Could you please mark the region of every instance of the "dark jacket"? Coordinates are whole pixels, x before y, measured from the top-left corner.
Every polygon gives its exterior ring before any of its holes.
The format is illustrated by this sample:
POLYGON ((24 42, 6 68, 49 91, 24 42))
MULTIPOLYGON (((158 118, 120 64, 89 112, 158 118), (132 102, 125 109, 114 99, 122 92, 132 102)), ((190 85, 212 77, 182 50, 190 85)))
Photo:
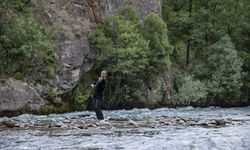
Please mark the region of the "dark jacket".
POLYGON ((106 86, 106 79, 102 79, 101 81, 97 81, 95 84, 94 89, 94 93, 93 98, 103 100, 104 90, 106 86))

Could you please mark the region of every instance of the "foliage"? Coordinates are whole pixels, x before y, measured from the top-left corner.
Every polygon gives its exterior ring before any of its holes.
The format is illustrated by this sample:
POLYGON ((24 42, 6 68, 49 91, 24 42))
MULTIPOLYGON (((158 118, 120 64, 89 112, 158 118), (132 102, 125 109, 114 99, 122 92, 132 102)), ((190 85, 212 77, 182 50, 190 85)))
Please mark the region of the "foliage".
POLYGON ((227 101, 229 100, 234 101, 238 101, 240 98, 242 84, 242 80, 243 76, 242 69, 243 63, 241 57, 240 59, 229 36, 225 36, 218 42, 212 45, 208 50, 206 54, 207 60, 206 62, 197 62, 198 65, 194 65, 190 66, 189 70, 190 74, 193 74, 196 78, 200 79, 203 83, 206 83, 207 89, 208 94, 206 98, 211 101, 219 101, 220 105, 223 101, 227 101))
POLYGON ((151 75, 159 75, 159 74, 164 72, 165 71, 169 68, 170 64, 169 54, 171 53, 171 47, 168 41, 168 39, 166 29, 166 25, 162 19, 154 13, 151 13, 145 17, 144 20, 143 24, 142 33, 143 37, 148 41, 149 41, 149 49, 150 49, 148 53, 149 57, 150 58, 147 66, 145 70, 146 77, 144 78, 152 79, 151 75))
POLYGON ((136 24, 139 23, 139 18, 138 14, 134 8, 133 10, 133 7, 129 5, 127 5, 125 6, 120 8, 118 12, 118 16, 122 17, 124 20, 128 20, 136 24))
POLYGON ((90 101, 92 97, 93 92, 90 85, 93 84, 94 78, 92 77, 96 76, 92 73, 94 72, 85 72, 87 73, 83 73, 83 75, 79 82, 74 88, 73 90, 68 93, 67 93, 62 96, 63 98, 70 102, 71 108, 71 109, 76 110, 84 110, 89 109, 90 101))
POLYGON ((130 6, 125 6, 118 11, 118 15, 109 16, 105 19, 103 24, 98 26, 97 28, 90 33, 90 43, 100 50, 103 56, 101 60, 103 65, 102 67, 107 69, 109 73, 110 79, 108 90, 110 94, 108 95, 113 95, 113 99, 131 100, 134 99, 142 99, 141 87, 143 82, 150 79, 150 76, 155 76, 168 68, 169 60, 169 45, 166 35, 166 24, 156 15, 152 13, 145 17, 143 23, 140 22, 137 12, 130 6))
POLYGON ((237 52, 235 49, 233 44, 228 36, 225 36, 217 43, 211 46, 211 47, 208 52, 209 53, 208 62, 206 67, 211 71, 206 74, 211 78, 208 78, 211 83, 213 86, 213 88, 209 88, 209 92, 214 95, 216 95, 216 98, 221 99, 232 100, 239 99, 240 97, 240 90, 242 86, 242 82, 241 80, 243 76, 242 72, 242 68, 243 64, 242 59, 238 57, 237 52))
MULTIPOLYGON (((10 76, 18 78, 23 78, 29 75, 42 73, 50 77, 54 75, 56 68, 56 56, 54 50, 54 46, 49 39, 41 26, 37 24, 32 15, 24 11, 24 12, 9 16, 4 16, 0 22, 0 75, 9 77, 10 76)), ((24 5, 29 2, 23 1, 19 1, 9 1, 8 4, 18 11, 22 11, 22 9, 17 9, 25 6, 24 5)))
POLYGON ((79 85, 75 90, 74 88, 73 97, 72 101, 73 100, 76 106, 77 104, 79 107, 80 108, 86 110, 87 108, 88 101, 92 94, 92 91, 90 90, 85 89, 81 88, 80 87, 79 85))
POLYGON ((183 68, 185 63, 183 58, 186 58, 186 65, 190 58, 190 66, 186 68, 186 72, 192 67, 190 74, 210 86, 208 89, 214 89, 214 91, 210 91, 209 97, 217 100, 218 101, 225 101, 225 98, 234 99, 239 99, 239 92, 249 99, 250 88, 249 79, 249 59, 249 33, 250 22, 249 18, 250 14, 250 4, 248 0, 208 0, 204 1, 194 0, 163 0, 162 7, 164 21, 168 24, 169 41, 174 47, 172 55, 172 60, 183 68), (229 50, 222 50, 218 46, 218 42, 222 39, 224 35, 228 35, 231 40, 231 46, 233 42, 236 46, 230 48, 230 43, 221 43, 221 47, 229 50), (242 79, 241 69, 248 74, 242 79), (230 79, 235 86, 228 84, 230 79), (225 96, 229 93, 229 98, 225 96), (222 85, 221 81, 226 82, 222 85), (223 55, 228 57, 224 59, 223 55), (226 67, 235 67, 230 69, 226 67), (241 61, 238 56, 242 57, 241 61), (220 50, 223 54, 219 54, 220 50), (242 60, 244 63, 242 66, 242 60), (243 87, 241 86, 243 82, 243 87))
POLYGON ((0 5, 1 8, 6 10, 9 9, 8 11, 11 10, 15 12, 15 13, 30 14, 31 14, 31 7, 30 7, 32 3, 31 1, 33 0, 1 0, 0 5))
POLYGON ((51 101, 56 97, 59 95, 58 89, 54 88, 50 90, 47 95, 47 99, 51 101))
POLYGON ((202 82, 193 78, 194 77, 189 75, 185 75, 183 76, 179 75, 178 77, 177 75, 178 89, 178 94, 177 92, 174 96, 176 100, 177 99, 179 104, 185 105, 189 105, 193 102, 194 103, 200 103, 200 104, 204 103, 205 100, 207 95, 208 94, 206 85, 202 82))

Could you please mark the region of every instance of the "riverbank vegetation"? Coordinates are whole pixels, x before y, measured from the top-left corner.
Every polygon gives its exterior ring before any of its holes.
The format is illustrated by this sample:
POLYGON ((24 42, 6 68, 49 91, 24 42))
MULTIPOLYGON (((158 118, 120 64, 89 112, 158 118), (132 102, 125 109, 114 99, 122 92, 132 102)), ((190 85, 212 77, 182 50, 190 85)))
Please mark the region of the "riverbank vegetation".
POLYGON ((243 0, 222 2, 217 0, 204 2, 205 3, 192 0, 179 1, 163 0, 163 17, 165 24, 161 18, 152 13, 147 16, 140 21, 136 12, 132 7, 128 6, 122 8, 117 15, 107 17, 104 22, 90 33, 90 40, 95 49, 100 50, 99 67, 107 69, 110 74, 110 82, 107 91, 107 99, 115 100, 123 100, 119 103, 124 103, 146 99, 141 85, 148 84, 156 84, 161 81, 156 77, 162 73, 173 70, 174 80, 174 90, 171 98, 175 106, 191 105, 196 106, 236 106, 247 105, 249 102, 249 57, 248 36, 250 22, 248 18, 249 14, 247 2, 243 0))
POLYGON ((249 43, 250 22, 249 17, 250 13, 249 8, 249 1, 245 0, 229 0, 225 1, 217 0, 206 1, 186 0, 163 0, 163 20, 167 23, 169 39, 174 48, 171 56, 172 62, 176 64, 181 68, 179 74, 178 72, 176 98, 181 101, 186 100, 188 104, 191 102, 195 102, 199 105, 204 105, 235 106, 248 103, 250 86, 249 81, 250 56, 249 43), (190 89, 187 87, 193 87, 190 89))
MULTIPOLYGON (((114 107, 120 105, 133 104, 130 107, 135 103, 139 103, 145 99, 145 90, 142 85, 150 86, 159 82, 158 76, 168 70, 170 66, 170 55, 172 48, 168 41, 166 26, 165 22, 157 15, 153 13, 150 13, 141 20, 139 18, 138 13, 134 10, 132 6, 125 6, 120 9, 116 15, 109 16, 104 19, 103 24, 99 24, 95 29, 90 32, 89 38, 93 48, 97 54, 96 63, 96 67, 94 71, 99 72, 103 68, 108 71, 109 75, 108 85, 106 89, 106 108, 114 107)), ((88 94, 89 92, 85 90, 91 84, 85 81, 80 83, 77 87, 82 87, 82 95, 88 94)), ((98 77, 98 74, 93 75, 98 77)), ((92 78, 92 81, 97 80, 92 78)), ((72 95, 77 95, 76 93, 72 95)))

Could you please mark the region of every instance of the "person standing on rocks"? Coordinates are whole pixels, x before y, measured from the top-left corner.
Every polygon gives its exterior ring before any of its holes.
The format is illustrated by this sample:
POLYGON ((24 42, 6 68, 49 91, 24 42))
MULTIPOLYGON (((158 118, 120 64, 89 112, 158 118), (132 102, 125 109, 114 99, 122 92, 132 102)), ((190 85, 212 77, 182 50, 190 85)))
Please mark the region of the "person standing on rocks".
POLYGON ((91 86, 93 89, 93 97, 92 101, 93 103, 93 107, 94 109, 98 120, 104 120, 103 114, 101 108, 101 102, 103 101, 104 97, 104 90, 106 86, 107 82, 106 79, 107 75, 107 71, 104 71, 104 69, 101 73, 100 77, 98 79, 95 83, 96 84, 91 84, 91 86))

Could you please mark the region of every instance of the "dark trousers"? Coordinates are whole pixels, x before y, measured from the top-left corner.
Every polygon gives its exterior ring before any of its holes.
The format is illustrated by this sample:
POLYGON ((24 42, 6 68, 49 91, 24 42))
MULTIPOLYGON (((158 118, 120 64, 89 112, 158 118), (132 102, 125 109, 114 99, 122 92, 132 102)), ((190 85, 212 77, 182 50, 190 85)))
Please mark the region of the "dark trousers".
POLYGON ((103 100, 99 99, 93 98, 93 107, 94 109, 98 120, 103 120, 104 119, 103 114, 101 108, 101 101, 103 100))

